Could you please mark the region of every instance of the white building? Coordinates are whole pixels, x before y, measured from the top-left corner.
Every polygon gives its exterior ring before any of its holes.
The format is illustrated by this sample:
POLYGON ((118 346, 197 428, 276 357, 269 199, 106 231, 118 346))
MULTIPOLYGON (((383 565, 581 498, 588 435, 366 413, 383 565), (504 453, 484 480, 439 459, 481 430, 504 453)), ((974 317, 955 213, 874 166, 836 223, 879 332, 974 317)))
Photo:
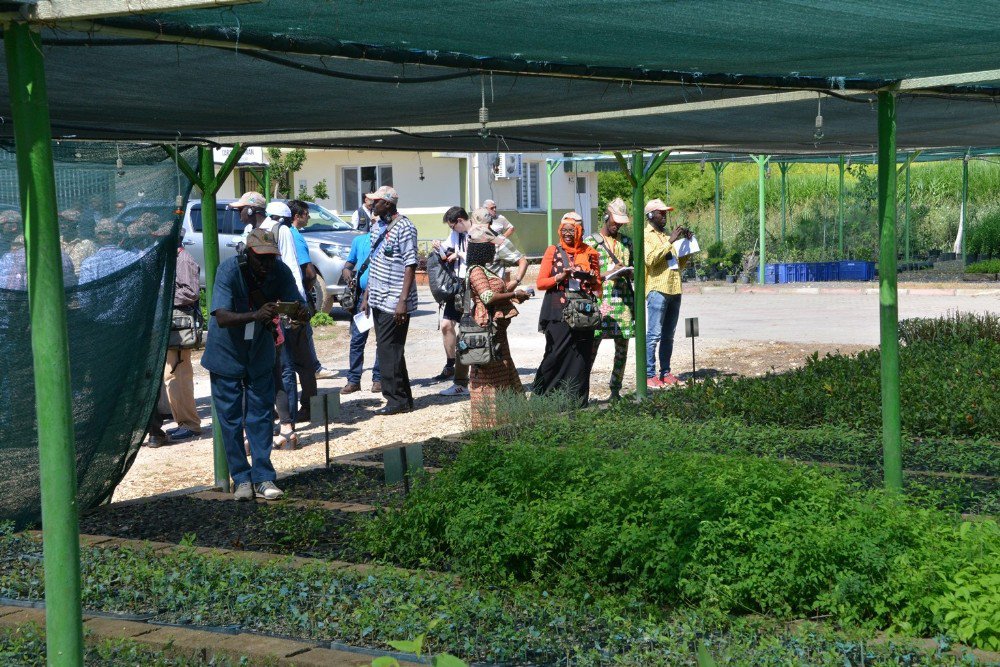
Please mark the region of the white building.
MULTIPOLYGON (((496 201, 499 209, 515 226, 514 244, 530 255, 541 255, 547 244, 547 190, 546 159, 562 158, 562 153, 434 153, 309 149, 303 167, 291 177, 295 191, 305 188, 310 194, 318 182, 325 180, 329 196, 317 202, 348 219, 360 205, 363 194, 387 183, 396 188, 400 196, 399 208, 416 224, 421 239, 444 238, 448 230, 442 220, 444 212, 453 205, 461 205, 470 211, 488 198, 496 201)), ((552 177, 553 226, 569 210, 577 210, 585 220, 585 229, 589 232, 597 219, 597 176, 591 164, 586 172, 579 163, 556 164, 552 177)), ((260 186, 250 172, 254 166, 240 166, 219 192, 219 197, 237 197, 247 190, 259 190, 260 186)))

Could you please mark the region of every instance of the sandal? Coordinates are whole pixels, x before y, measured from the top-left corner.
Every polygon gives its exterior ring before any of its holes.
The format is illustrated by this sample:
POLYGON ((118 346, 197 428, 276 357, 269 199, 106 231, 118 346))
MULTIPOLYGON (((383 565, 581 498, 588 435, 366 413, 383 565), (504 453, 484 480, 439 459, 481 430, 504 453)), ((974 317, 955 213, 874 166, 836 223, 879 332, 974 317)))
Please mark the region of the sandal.
POLYGON ((244 439, 244 448, 246 456, 251 456, 250 444, 249 440, 246 436, 244 439))

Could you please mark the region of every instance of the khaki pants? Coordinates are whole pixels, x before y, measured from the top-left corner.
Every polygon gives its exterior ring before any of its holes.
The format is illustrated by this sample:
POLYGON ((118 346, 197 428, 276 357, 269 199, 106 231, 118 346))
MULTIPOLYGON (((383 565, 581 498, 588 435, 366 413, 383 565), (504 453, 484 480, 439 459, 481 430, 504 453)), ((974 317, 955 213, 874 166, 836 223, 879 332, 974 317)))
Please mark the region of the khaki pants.
POLYGON ((193 369, 190 349, 168 348, 164 376, 167 396, 174 419, 180 427, 189 429, 197 433, 201 432, 201 423, 197 411, 195 403, 193 381, 193 369))

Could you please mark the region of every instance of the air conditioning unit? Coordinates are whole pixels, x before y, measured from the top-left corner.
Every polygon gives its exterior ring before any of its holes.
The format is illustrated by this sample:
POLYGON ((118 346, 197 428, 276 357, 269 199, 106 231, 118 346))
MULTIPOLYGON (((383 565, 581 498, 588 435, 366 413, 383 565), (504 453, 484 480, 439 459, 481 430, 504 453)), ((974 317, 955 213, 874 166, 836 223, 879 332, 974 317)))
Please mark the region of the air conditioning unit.
POLYGON ((496 179, 516 179, 522 177, 522 155, 519 153, 506 153, 502 152, 497 154, 497 158, 494 164, 494 174, 496 179))

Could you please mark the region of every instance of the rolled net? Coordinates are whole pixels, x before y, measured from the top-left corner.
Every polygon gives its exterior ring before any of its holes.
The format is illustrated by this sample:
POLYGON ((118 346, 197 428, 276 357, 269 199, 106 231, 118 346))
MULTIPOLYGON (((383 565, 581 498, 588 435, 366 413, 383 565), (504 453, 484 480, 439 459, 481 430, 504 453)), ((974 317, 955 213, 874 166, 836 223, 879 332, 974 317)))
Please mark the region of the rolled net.
MULTIPOLYGON (((75 431, 79 507, 84 510, 107 500, 127 472, 141 444, 161 386, 172 305, 179 220, 175 213, 178 191, 186 195, 188 183, 179 179, 174 162, 161 147, 61 142, 53 145, 69 338, 71 388, 75 431)), ((4 493, 0 494, 0 520, 10 520, 19 528, 40 521, 39 455, 25 255, 13 145, 0 145, 0 468, 6 477, 4 493)), ((180 154, 191 162, 191 150, 180 154)))

